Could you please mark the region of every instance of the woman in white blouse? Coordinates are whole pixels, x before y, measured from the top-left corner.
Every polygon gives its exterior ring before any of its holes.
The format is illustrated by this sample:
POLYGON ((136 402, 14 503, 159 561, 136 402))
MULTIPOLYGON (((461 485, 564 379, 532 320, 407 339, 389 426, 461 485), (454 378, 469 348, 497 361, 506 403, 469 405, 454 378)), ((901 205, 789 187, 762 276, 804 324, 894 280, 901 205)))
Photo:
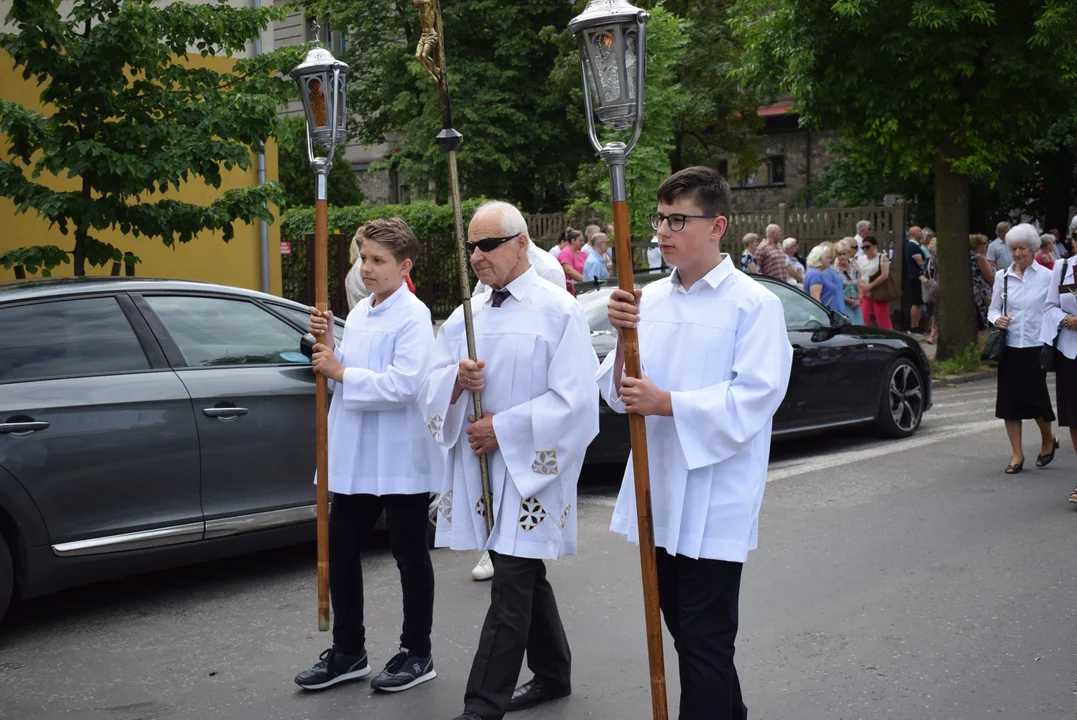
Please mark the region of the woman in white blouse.
MULTIPOLYGON (((1077 451, 1077 293, 1077 279, 1074 272, 1077 261, 1071 257, 1066 260, 1056 262, 1049 285, 1040 339, 1044 344, 1052 344, 1057 340, 1056 360, 1057 364, 1056 386, 1059 426, 1070 428, 1070 435, 1073 446, 1077 451)), ((1077 503, 1077 487, 1069 495, 1070 503, 1077 503)))
POLYGON ((1051 281, 1051 271, 1033 260, 1040 245, 1039 233, 1029 224, 1023 223, 1009 230, 1005 240, 1014 259, 1013 265, 996 273, 988 320, 997 327, 1006 330, 1006 346, 999 366, 996 403, 996 417, 1003 419, 1012 449, 1011 461, 1004 472, 1015 475, 1023 470, 1022 420, 1034 419, 1041 433, 1040 450, 1035 467, 1046 467, 1054 458, 1057 442, 1052 433, 1051 423, 1055 418, 1046 382, 1046 373, 1040 366, 1041 333, 1045 305, 1051 281))

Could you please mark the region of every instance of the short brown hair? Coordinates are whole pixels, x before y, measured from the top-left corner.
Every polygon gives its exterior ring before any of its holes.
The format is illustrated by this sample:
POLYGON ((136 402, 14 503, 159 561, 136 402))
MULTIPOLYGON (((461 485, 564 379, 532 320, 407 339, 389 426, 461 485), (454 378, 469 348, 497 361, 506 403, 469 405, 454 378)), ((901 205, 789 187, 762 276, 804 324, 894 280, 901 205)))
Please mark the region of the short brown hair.
POLYGON ((400 217, 392 217, 372 220, 365 223, 356 231, 355 240, 361 243, 364 239, 376 242, 388 250, 399 263, 408 258, 415 262, 419 252, 419 244, 411 228, 400 217))
POLYGON ((729 217, 731 202, 729 185, 725 178, 714 169, 704 166, 692 166, 679 171, 668 177, 661 185, 657 193, 659 201, 670 204, 681 198, 692 200, 699 205, 704 214, 729 217))

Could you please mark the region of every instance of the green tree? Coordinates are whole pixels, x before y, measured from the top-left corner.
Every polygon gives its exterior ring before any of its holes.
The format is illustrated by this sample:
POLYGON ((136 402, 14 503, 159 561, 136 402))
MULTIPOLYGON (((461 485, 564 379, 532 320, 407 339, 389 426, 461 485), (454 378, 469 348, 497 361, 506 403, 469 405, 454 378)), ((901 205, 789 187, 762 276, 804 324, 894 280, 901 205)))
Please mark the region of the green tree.
MULTIPOLYGON (((655 209, 658 186, 671 173, 671 156, 676 148, 678 122, 694 100, 678 83, 677 74, 688 49, 691 24, 658 4, 651 8, 652 17, 647 27, 647 75, 645 81, 645 111, 643 129, 639 142, 626 164, 626 186, 631 236, 637 240, 649 239, 653 233, 647 218, 655 209)), ((586 138, 582 83, 576 46, 567 31, 560 37, 564 50, 557 70, 553 75, 553 82, 572 102, 570 115, 576 127, 574 132, 586 138)), ((586 205, 609 213, 610 186, 608 169, 603 160, 597 159, 581 164, 572 188, 576 197, 569 210, 586 205)), ((603 141, 620 140, 628 143, 630 132, 617 133, 600 124, 596 129, 603 141)))
MULTIPOLYGON (((442 4, 448 74, 455 127, 466 138, 457 156, 462 187, 466 195, 503 198, 530 212, 559 210, 581 159, 592 156, 586 140, 569 122, 563 97, 550 92, 548 81, 558 53, 557 45, 544 41, 543 28, 564 29, 573 15, 572 5, 559 0, 499 3, 488 0, 448 0, 442 4)), ((419 34, 419 20, 410 0, 306 0, 306 9, 348 37, 343 59, 350 64, 349 103, 356 113, 355 134, 366 144, 390 143, 387 165, 402 171, 420 195, 431 183, 439 200, 448 198, 446 154, 433 143, 441 125, 437 88, 413 57, 419 34)))
POLYGON ((744 48, 733 35, 728 22, 733 4, 730 0, 664 0, 662 6, 676 16, 689 21, 681 28, 687 43, 674 71, 687 102, 675 119, 671 165, 673 171, 699 164, 716 167, 718 159, 730 153, 736 157, 736 164, 742 167, 757 167, 760 161, 756 145, 761 122, 757 114, 759 99, 751 89, 738 83, 732 75, 744 48))
POLYGON ((768 91, 788 90, 795 97, 803 125, 834 128, 865 158, 872 158, 879 174, 910 178, 934 177, 935 219, 939 243, 940 287, 940 360, 954 356, 975 339, 968 247, 971 183, 994 183, 1000 163, 1026 160, 1034 142, 1067 104, 1065 95, 1072 91, 1073 73, 1066 74, 1066 55, 1043 50, 1047 30, 1059 26, 1052 10, 1070 11, 1056 0, 962 0, 738 0, 732 23, 747 48, 737 75, 743 83, 768 91))
MULTIPOLYGON (((293 117, 284 119, 284 129, 278 137, 278 177, 284 194, 280 204, 281 210, 313 205, 315 200, 315 176, 310 166, 306 141, 306 126, 303 117, 293 117)), ((358 205, 363 202, 363 195, 356 175, 346 158, 346 146, 337 149, 327 183, 327 200, 330 205, 341 207, 358 205)))
POLYGON ((195 178, 219 189, 224 171, 249 168, 253 153, 264 152, 264 142, 279 131, 278 108, 290 95, 293 82, 279 75, 299 63, 302 47, 236 61, 230 73, 188 62, 190 47, 203 57, 241 52, 271 21, 284 18, 284 11, 271 6, 260 9, 232 7, 219 0, 218 4, 159 3, 154 0, 75 0, 71 5, 35 0, 13 0, 8 18, 18 31, 0 35, 0 46, 11 55, 24 78, 38 82, 45 112, 35 112, 13 102, 0 99, 0 131, 6 134, 6 152, 0 153, 0 193, 14 200, 18 212, 34 211, 74 239, 72 247, 30 246, 0 254, 0 265, 20 265, 47 276, 59 264, 73 260, 74 275, 84 275, 87 262, 94 267, 117 261, 138 262, 137 255, 97 239, 95 231, 118 228, 125 235, 154 237, 168 246, 189 241, 202 231, 221 231, 226 241, 232 238, 234 221, 273 220, 266 204, 280 201, 281 191, 276 183, 226 191, 205 207, 166 196, 195 178), (54 191, 43 180, 48 174, 77 179, 78 190, 54 191))

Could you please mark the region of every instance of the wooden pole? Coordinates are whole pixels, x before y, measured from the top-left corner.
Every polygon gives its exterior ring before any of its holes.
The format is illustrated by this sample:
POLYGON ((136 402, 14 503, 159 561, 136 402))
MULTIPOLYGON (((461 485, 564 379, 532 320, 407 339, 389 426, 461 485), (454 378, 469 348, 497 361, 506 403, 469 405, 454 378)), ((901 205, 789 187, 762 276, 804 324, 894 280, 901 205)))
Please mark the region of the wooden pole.
MULTIPOLYGON (((460 274, 460 290, 469 358, 476 361, 477 355, 472 313, 469 269, 470 265, 465 248, 460 191, 455 152, 463 142, 463 136, 453 128, 451 104, 446 69, 444 35, 439 0, 412 0, 419 13, 422 33, 416 52, 416 57, 438 87, 443 130, 435 137, 436 144, 446 152, 450 187, 450 196, 454 217, 454 227, 460 274)), ((483 514, 488 535, 492 534, 494 521, 493 502, 489 473, 488 455, 479 456, 482 501, 484 508, 483 514)), ((472 392, 473 414, 477 421, 483 417, 481 398, 479 392, 472 392)))
MULTIPOLYGON (((318 630, 324 633, 330 629, 329 574, 328 481, 328 391, 327 378, 320 373, 316 375, 316 452, 317 474, 317 575, 318 597, 318 630)), ((315 204, 315 231, 314 254, 315 295, 315 306, 323 313, 328 309, 327 266, 327 220, 326 175, 319 172, 316 177, 318 188, 315 204)), ((319 343, 327 344, 328 338, 324 335, 315 338, 319 343)), ((331 326, 328 331, 333 332, 331 326)))
MULTIPOLYGON (((662 630, 660 614, 653 516, 651 499, 645 417, 631 412, 629 417, 640 554, 653 715, 654 720, 667 720, 668 714, 662 630)), ((614 224, 614 238, 619 288, 630 293, 634 292, 634 285, 627 201, 615 199, 612 204, 614 224)), ((625 364, 625 375, 634 378, 642 378, 637 329, 622 329, 621 333, 625 364)))

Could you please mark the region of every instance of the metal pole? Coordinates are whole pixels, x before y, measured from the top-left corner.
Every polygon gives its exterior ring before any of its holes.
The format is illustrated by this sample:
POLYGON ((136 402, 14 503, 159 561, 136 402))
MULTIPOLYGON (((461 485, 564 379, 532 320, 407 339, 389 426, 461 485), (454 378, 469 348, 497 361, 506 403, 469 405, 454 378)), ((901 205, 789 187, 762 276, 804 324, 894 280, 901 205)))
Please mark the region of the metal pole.
MULTIPOLYGON (((658 584, 645 416, 629 412, 629 417, 642 580, 653 714, 654 720, 668 720, 668 710, 658 584)), ((614 237, 619 289, 634 293, 633 265, 631 258, 630 228, 626 195, 625 162, 628 155, 624 143, 614 142, 603 147, 601 154, 609 167, 614 228, 614 237)), ((625 364, 625 376, 641 379, 642 373, 637 330, 632 327, 620 330, 625 364)))
MULTIPOLYGON (((316 376, 316 449, 317 477, 317 567, 318 601, 318 628, 322 633, 330 629, 329 577, 328 478, 328 391, 327 378, 319 372, 316 376)), ((327 178, 329 166, 322 157, 315 162, 316 181, 314 263, 316 307, 323 313, 328 309, 327 274, 327 178)), ((325 335, 316 338, 319 343, 326 344, 328 339, 325 335)), ((327 332, 333 332, 333 328, 329 327, 327 332)))
MULTIPOLYGON (((468 353, 470 360, 477 359, 468 271, 470 266, 464 244, 464 235, 459 184, 456 161, 456 151, 463 142, 463 136, 453 128, 451 105, 447 80, 442 17, 438 0, 412 0, 420 15, 422 34, 415 56, 438 85, 443 128, 434 140, 447 154, 451 201, 454 215, 454 227, 459 264, 460 288, 468 353), (436 44, 436 59, 432 56, 436 44)), ((492 493, 489 476, 488 457, 484 455, 479 457, 484 517, 488 536, 492 533, 494 521, 492 493)), ((483 417, 480 393, 472 392, 473 415, 477 420, 483 417)))

